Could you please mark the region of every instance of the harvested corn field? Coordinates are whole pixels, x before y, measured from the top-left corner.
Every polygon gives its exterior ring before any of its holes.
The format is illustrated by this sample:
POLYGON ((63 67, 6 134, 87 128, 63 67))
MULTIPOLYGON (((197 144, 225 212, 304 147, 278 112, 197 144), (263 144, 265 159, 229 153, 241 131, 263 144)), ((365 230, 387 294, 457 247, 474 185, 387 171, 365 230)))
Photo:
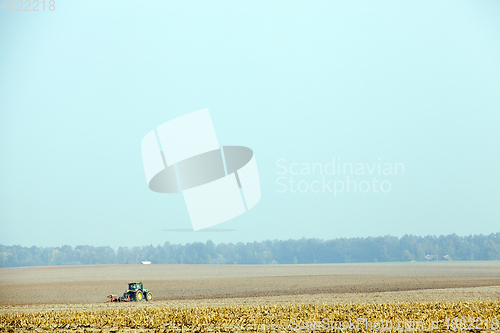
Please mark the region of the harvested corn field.
POLYGON ((497 321, 500 317, 500 262, 429 263, 309 265, 244 266, 188 265, 113 265, 91 266, 37 267, 0 269, 0 331, 33 332, 37 331, 80 332, 160 332, 321 331, 411 331, 498 331, 497 321), (122 294, 130 281, 143 281, 145 287, 153 292, 153 302, 105 303, 109 294, 122 294))
POLYGON ((494 331, 499 329, 500 301, 492 302, 413 303, 353 304, 311 304, 263 306, 199 307, 184 307, 129 309, 118 309, 99 311, 81 311, 33 313, 14 313, 0 315, 0 329, 57 331, 58 330, 100 330, 104 332, 124 330, 142 330, 166 332, 201 332, 214 330, 223 332, 246 331, 273 331, 316 330, 321 331, 342 330, 350 330, 362 332, 376 330, 412 330, 425 331, 448 330, 481 330, 494 331))

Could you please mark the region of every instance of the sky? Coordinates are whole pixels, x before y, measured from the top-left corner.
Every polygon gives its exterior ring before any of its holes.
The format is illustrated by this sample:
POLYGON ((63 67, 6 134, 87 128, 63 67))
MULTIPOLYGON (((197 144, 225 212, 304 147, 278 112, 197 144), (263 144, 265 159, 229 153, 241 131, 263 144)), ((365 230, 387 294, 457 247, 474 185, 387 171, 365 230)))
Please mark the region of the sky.
POLYGON ((271 1, 149 2, 55 1, 55 10, 21 11, 0 10, 0 244, 30 246, 90 245, 115 247, 213 241, 231 243, 280 239, 361 237, 457 234, 487 234, 500 231, 500 1, 271 1), (141 154, 141 140, 149 131, 174 118, 208 107, 219 144, 240 145, 253 149, 260 178, 261 200, 248 212, 205 231, 179 232, 192 227, 182 194, 159 194, 148 189, 141 154))

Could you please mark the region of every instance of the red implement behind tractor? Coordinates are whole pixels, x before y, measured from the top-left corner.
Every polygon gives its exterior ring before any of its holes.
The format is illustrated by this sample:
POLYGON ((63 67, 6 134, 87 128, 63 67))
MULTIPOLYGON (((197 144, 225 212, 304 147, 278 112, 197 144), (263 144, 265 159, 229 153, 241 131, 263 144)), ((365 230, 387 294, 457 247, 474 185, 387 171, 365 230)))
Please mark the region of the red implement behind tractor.
POLYGON ((131 300, 129 296, 125 297, 118 296, 118 295, 111 294, 106 297, 110 298, 110 302, 130 302, 131 300))

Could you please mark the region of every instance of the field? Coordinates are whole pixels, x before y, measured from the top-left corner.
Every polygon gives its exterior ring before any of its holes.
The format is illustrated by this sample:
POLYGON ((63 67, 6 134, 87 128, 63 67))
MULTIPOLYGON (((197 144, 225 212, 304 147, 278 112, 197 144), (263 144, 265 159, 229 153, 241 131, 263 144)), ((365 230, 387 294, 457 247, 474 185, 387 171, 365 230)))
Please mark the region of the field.
MULTIPOLYGON (((406 329, 429 330, 412 324, 421 321, 429 326, 432 318, 437 318, 438 330, 458 328, 473 330, 498 330, 493 321, 500 319, 500 262, 431 262, 427 263, 398 263, 246 266, 240 265, 120 265, 29 267, 0 269, 0 330, 43 331, 183 331, 289 331, 293 328, 312 330, 332 330, 334 322, 343 322, 359 318, 385 320, 394 324, 408 321, 406 329), (122 294, 128 282, 143 281, 145 286, 153 292, 154 300, 150 302, 105 303, 109 294, 122 294), (472 318, 467 324, 457 322, 462 318, 472 318)), ((362 325, 357 330, 370 330, 362 325)))

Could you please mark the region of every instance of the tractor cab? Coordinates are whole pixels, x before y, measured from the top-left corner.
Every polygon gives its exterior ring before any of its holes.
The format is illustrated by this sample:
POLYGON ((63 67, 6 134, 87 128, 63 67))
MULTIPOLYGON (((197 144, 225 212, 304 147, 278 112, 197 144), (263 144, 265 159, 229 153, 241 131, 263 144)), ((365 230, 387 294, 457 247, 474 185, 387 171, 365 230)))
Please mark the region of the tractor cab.
POLYGON ((128 284, 128 291, 132 291, 141 290, 141 291, 143 290, 143 286, 142 282, 133 282, 128 284))

